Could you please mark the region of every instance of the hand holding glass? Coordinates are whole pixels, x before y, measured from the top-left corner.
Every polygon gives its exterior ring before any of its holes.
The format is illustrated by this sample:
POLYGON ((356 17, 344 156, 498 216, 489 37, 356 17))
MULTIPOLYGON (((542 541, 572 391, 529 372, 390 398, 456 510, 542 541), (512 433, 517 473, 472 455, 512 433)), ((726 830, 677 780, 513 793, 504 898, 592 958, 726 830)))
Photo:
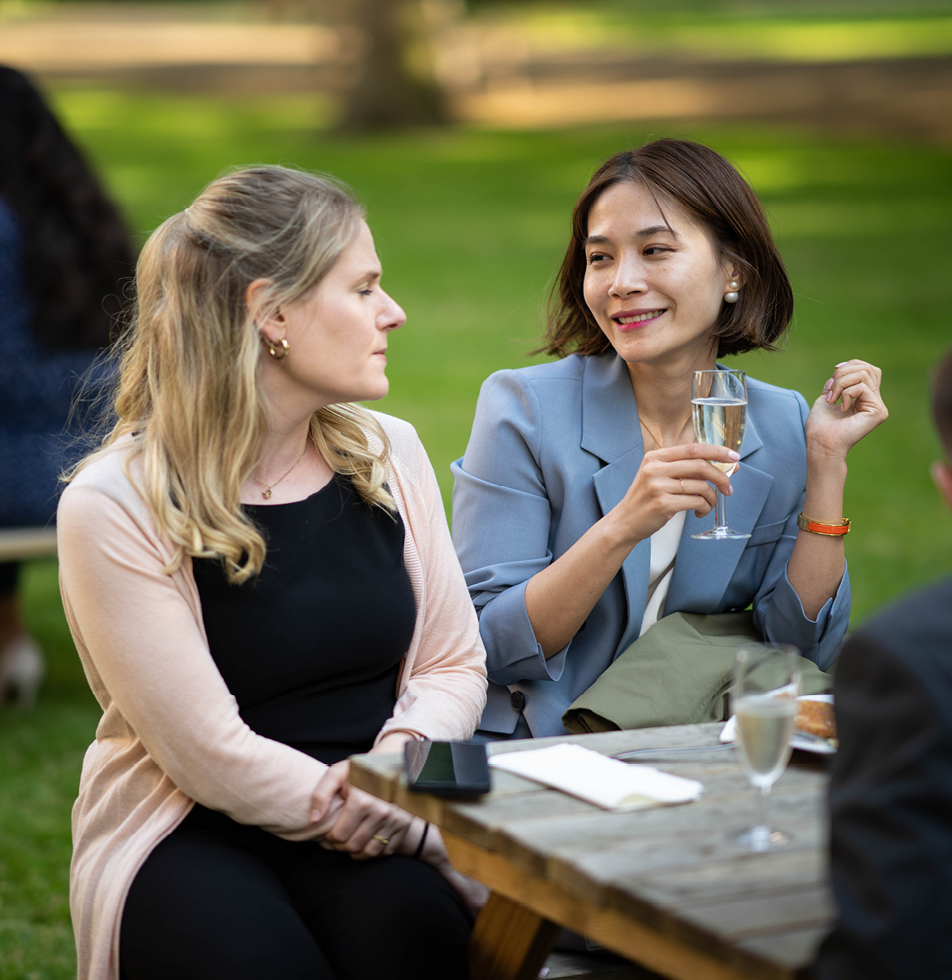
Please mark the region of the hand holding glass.
MULTIPOLYGON (((747 400, 746 377, 742 370, 705 370, 694 372, 692 399, 693 420, 696 438, 699 443, 720 446, 739 452, 742 443, 746 421, 747 400)), ((709 531, 692 535, 693 538, 705 540, 726 540, 747 539, 751 535, 730 529, 727 524, 725 499, 718 489, 715 512, 715 527, 709 531)), ((712 462, 725 473, 732 469, 735 464, 730 463, 712 462)))
POLYGON ((765 810, 771 787, 784 771, 791 753, 790 741, 793 733, 800 682, 799 652, 796 647, 779 644, 749 644, 736 652, 731 693, 731 708, 736 718, 741 757, 752 785, 759 789, 754 826, 731 835, 741 848, 761 852, 786 847, 792 838, 781 831, 772 831, 767 824, 765 810))

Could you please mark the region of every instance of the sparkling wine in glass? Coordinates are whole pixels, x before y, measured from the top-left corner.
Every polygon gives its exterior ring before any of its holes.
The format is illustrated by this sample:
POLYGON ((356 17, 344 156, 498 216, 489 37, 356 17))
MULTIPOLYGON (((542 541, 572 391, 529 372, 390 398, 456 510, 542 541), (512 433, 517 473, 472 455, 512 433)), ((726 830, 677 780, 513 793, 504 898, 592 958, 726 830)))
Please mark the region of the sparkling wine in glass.
MULTIPOLYGON (((726 447, 739 452, 742 443, 746 421, 747 401, 746 376, 742 370, 698 370, 694 374, 692 397, 693 420, 696 438, 699 443, 726 447)), ((750 534, 735 531, 727 526, 725 498, 718 489, 715 512, 715 527, 708 531, 692 535, 693 538, 705 540, 733 540, 750 538, 750 534)), ((724 472, 730 471, 735 464, 712 462, 724 472)))
POLYGON ((797 700, 800 688, 799 650, 795 647, 781 644, 749 644, 736 652, 730 705, 736 719, 740 753, 749 781, 759 790, 754 825, 731 835, 738 845, 746 850, 762 852, 786 847, 791 841, 791 836, 768 826, 765 813, 771 787, 784 771, 791 753, 790 742, 794 729, 797 700))

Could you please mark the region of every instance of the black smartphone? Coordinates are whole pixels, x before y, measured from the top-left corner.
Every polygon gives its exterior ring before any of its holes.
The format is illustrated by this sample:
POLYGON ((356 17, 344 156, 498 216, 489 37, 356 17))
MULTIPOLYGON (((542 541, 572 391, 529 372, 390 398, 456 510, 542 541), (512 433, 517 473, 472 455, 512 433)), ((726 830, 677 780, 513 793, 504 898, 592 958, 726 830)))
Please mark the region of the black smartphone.
POLYGON ((405 744, 405 767, 409 788, 439 796, 462 798, 478 796, 490 792, 490 775, 485 744, 421 740, 405 744))

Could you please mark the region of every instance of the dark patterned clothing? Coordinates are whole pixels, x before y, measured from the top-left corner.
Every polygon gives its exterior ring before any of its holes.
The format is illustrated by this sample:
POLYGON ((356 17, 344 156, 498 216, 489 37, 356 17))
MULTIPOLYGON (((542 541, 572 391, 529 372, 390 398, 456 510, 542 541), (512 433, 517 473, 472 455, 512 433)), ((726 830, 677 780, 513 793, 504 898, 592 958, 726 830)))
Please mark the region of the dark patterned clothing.
POLYGON ((85 349, 46 350, 36 341, 31 330, 31 303, 25 287, 20 262, 21 232, 17 218, 0 197, 0 474, 0 527, 45 525, 53 520, 60 490, 59 474, 75 451, 77 431, 65 434, 72 398, 80 377, 89 370, 96 352, 85 349))

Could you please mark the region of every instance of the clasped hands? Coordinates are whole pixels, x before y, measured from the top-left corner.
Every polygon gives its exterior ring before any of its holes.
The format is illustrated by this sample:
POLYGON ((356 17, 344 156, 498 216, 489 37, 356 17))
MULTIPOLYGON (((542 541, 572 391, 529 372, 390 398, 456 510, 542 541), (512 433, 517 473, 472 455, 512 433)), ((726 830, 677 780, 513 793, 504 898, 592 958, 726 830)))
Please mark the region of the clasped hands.
POLYGON ((423 822, 405 811, 349 784, 349 760, 344 760, 329 767, 313 793, 311 818, 316 824, 316 838, 323 847, 344 852, 359 860, 400 853, 413 854, 422 833, 423 822), (414 833, 410 835, 411 827, 415 824, 414 833))
POLYGON ((424 839, 425 821, 348 784, 349 759, 329 767, 312 795, 312 820, 316 822, 317 838, 322 847, 348 853, 352 858, 361 860, 395 854, 415 855, 423 840, 425 845, 419 855, 420 859, 440 873, 459 894, 475 919, 488 897, 488 890, 481 884, 456 871, 452 866, 438 829, 433 827, 424 839))

